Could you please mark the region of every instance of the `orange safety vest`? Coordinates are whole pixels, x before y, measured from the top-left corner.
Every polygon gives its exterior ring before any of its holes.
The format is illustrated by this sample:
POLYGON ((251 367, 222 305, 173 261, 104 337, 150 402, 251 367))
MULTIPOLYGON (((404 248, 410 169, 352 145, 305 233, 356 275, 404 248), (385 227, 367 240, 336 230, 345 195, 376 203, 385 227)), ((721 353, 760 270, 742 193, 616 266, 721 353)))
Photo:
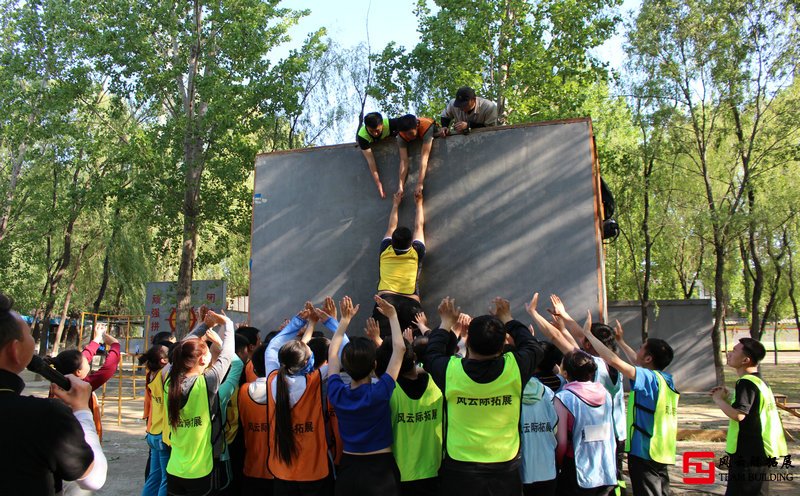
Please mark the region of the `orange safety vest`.
POLYGON ((243 470, 243 474, 248 477, 264 479, 270 479, 274 478, 267 468, 268 441, 269 431, 267 423, 267 412, 264 404, 254 401, 248 391, 250 384, 248 383, 241 386, 238 394, 239 416, 244 434, 245 452, 243 470))
POLYGON ((248 383, 255 382, 258 377, 254 370, 254 366, 252 360, 249 360, 245 367, 245 382, 248 383))
MULTIPOLYGON (((325 422, 322 409, 322 384, 320 371, 316 370, 306 376, 306 388, 301 398, 291 409, 291 415, 297 450, 297 454, 290 466, 286 464, 278 457, 278 448, 275 439, 274 432, 270 432, 268 440, 269 444, 268 467, 271 473, 278 479, 289 481, 315 481, 323 479, 329 475, 325 422)), ((271 428, 275 429, 275 401, 271 393, 272 384, 277 377, 277 371, 271 374, 267 382, 268 412, 268 423, 271 428)))
POLYGON ((422 117, 418 117, 417 133, 416 136, 411 136, 408 131, 398 132, 399 136, 405 141, 410 143, 412 141, 416 139, 420 139, 434 123, 433 119, 422 117))

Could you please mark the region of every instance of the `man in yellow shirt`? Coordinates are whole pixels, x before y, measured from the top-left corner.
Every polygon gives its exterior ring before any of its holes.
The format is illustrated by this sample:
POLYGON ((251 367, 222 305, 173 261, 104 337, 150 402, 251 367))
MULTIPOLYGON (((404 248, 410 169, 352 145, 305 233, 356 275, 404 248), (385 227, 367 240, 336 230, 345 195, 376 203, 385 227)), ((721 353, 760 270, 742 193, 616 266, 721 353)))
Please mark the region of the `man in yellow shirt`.
MULTIPOLYGON (((401 191, 393 195, 393 203, 389 218, 388 227, 380 246, 379 268, 380 276, 377 293, 396 308, 402 330, 413 325, 417 313, 422 312, 418 283, 422 259, 425 254, 423 193, 419 190, 415 194, 416 214, 413 234, 408 227, 398 227, 398 210, 403 197, 401 191)), ((372 317, 379 322, 382 337, 390 335, 388 319, 379 312, 376 305, 372 317)))

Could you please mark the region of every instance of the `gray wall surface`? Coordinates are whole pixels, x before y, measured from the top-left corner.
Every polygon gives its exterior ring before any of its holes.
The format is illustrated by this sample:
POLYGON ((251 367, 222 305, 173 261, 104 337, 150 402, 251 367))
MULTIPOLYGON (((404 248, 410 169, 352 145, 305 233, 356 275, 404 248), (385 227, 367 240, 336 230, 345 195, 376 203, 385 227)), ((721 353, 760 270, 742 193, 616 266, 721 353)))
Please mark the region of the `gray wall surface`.
MULTIPOLYGON (((713 318, 710 299, 701 300, 658 300, 649 309, 649 336, 666 340, 673 349, 675 354, 672 364, 665 369, 672 374, 677 389, 681 392, 708 392, 715 384, 715 377, 711 339, 713 318)), ((625 330, 625 341, 637 351, 641 344, 641 308, 638 301, 613 301, 608 303, 609 322, 613 324, 615 319, 619 320, 625 330)))
MULTIPOLYGON (((557 293, 572 304, 592 308, 596 316, 605 310, 602 252, 596 218, 596 189, 590 120, 579 120, 477 130, 468 135, 435 139, 425 183, 426 240, 427 254, 423 260, 420 295, 431 323, 438 324, 437 306, 443 296, 454 296, 462 310, 474 316, 486 313, 493 296, 510 298, 514 317, 525 318, 523 303, 536 290, 557 293)), ((251 324, 266 330, 275 328, 281 320, 298 312, 307 298, 318 304, 327 295, 349 295, 362 306, 350 329, 360 334, 371 311, 378 280, 379 245, 386 230, 392 194, 397 189, 399 157, 394 139, 387 139, 373 147, 387 199, 380 199, 360 149, 351 144, 258 155, 256 165, 252 235, 250 305, 251 324)), ((400 224, 413 228, 414 210, 413 194, 419 163, 419 145, 410 146, 411 163, 405 198, 400 208, 400 224)))

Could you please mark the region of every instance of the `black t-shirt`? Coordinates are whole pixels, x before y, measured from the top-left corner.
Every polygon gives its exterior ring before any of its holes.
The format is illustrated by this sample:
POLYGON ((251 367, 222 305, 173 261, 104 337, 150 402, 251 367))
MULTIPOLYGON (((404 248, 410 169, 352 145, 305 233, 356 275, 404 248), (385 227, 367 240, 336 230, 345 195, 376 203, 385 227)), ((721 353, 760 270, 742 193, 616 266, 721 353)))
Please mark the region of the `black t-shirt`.
POLYGON ((3 494, 24 495, 54 495, 54 477, 65 480, 76 480, 82 477, 93 461, 94 456, 90 446, 85 442, 82 428, 69 408, 58 399, 46 399, 20 395, 25 383, 18 375, 5 370, 0 370, 0 448, 0 477, 3 494))
POLYGON ((404 393, 412 399, 417 400, 421 398, 428 386, 430 375, 424 372, 419 372, 416 379, 409 379, 399 375, 396 382, 398 386, 400 386, 404 393))
MULTIPOLYGON (((745 457, 749 460, 752 456, 764 456, 763 442, 761 433, 762 429, 761 420, 759 415, 760 399, 760 391, 754 383, 746 379, 739 379, 736 384, 735 393, 735 400, 732 405, 736 410, 745 414, 745 418, 739 422, 739 430, 736 455, 745 457)), ((760 378, 759 373, 750 374, 760 378)))

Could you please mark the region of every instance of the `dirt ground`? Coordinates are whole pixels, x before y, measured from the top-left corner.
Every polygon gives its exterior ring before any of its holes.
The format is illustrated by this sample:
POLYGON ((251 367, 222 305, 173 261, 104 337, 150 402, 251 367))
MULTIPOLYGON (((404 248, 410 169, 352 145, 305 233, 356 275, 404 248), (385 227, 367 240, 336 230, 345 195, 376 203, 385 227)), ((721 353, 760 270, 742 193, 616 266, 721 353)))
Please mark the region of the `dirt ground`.
MULTIPOLYGON (((122 406, 120 425, 117 425, 118 383, 116 377, 107 384, 103 422, 104 434, 103 447, 109 463, 109 470, 106 485, 96 494, 112 496, 130 496, 139 495, 143 486, 147 449, 144 438, 145 428, 144 421, 140 419, 143 406, 143 380, 139 378, 136 385, 137 400, 132 399, 133 392, 130 378, 124 381, 122 406)), ((714 406, 706 393, 685 393, 681 396, 679 412, 679 440, 677 450, 678 458, 669 472, 674 495, 724 495, 726 482, 721 482, 727 470, 716 468, 715 483, 700 485, 683 483, 682 454, 695 451, 713 452, 715 465, 724 454, 724 437, 727 427, 726 417, 714 406)), ((794 463, 794 467, 781 471, 798 480, 773 482, 771 486, 773 493, 789 495, 800 493, 800 419, 781 411, 784 427, 795 440, 789 442, 789 450, 794 463)), ((786 394, 790 403, 800 403, 800 381, 797 380, 800 364, 787 364, 778 366, 766 365, 762 366, 762 373, 775 392, 786 394)), ((34 375, 25 372, 23 376, 27 385, 24 394, 45 396, 48 384, 42 381, 34 381, 34 375)), ((736 379, 728 374, 729 389, 736 379)))

